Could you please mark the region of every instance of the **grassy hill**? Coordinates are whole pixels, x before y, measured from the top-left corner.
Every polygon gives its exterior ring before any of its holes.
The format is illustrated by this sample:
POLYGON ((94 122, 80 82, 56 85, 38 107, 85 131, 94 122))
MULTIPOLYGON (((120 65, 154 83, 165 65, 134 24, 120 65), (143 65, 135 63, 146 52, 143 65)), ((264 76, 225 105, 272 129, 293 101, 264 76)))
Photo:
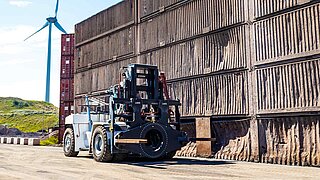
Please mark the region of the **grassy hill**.
POLYGON ((5 124, 12 128, 17 128, 24 132, 35 132, 41 130, 42 128, 47 129, 48 127, 52 127, 58 124, 58 108, 51 104, 46 102, 40 101, 23 100, 23 99, 11 97, 0 97, 0 124, 5 124))

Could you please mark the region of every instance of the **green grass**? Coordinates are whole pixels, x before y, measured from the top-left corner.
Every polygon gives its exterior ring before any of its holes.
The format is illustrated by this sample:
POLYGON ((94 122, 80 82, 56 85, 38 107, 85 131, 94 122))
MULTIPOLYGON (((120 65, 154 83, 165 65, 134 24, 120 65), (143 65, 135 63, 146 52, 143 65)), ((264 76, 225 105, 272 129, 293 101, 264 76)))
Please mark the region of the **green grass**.
POLYGON ((51 104, 46 102, 40 101, 22 100, 24 99, 10 97, 6 98, 0 97, 0 124, 5 124, 12 128, 16 128, 24 132, 36 132, 40 130, 49 128, 54 126, 58 124, 58 108, 51 104))
POLYGON ((49 103, 41 101, 28 100, 24 100, 19 98, 9 97, 0 97, 0 112, 3 113, 11 113, 12 111, 21 110, 45 111, 52 112, 57 111, 57 108, 53 105, 49 103))
POLYGON ((58 138, 55 136, 51 136, 51 137, 45 140, 41 140, 40 143, 41 146, 46 146, 58 144, 58 138))

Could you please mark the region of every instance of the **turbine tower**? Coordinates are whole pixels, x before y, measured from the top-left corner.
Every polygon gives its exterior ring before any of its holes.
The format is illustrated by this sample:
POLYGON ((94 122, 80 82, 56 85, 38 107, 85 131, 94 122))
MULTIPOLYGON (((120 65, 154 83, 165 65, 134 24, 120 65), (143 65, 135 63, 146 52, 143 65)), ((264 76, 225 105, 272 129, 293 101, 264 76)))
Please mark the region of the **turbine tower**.
POLYGON ((48 26, 49 26, 48 46, 47 62, 46 83, 45 101, 48 102, 49 102, 50 98, 50 84, 51 66, 51 42, 52 24, 54 24, 55 25, 57 29, 66 34, 68 34, 67 33, 59 23, 57 19, 58 8, 59 4, 59 0, 57 0, 55 11, 55 16, 46 18, 46 23, 43 25, 44 26, 24 40, 25 41, 48 26))

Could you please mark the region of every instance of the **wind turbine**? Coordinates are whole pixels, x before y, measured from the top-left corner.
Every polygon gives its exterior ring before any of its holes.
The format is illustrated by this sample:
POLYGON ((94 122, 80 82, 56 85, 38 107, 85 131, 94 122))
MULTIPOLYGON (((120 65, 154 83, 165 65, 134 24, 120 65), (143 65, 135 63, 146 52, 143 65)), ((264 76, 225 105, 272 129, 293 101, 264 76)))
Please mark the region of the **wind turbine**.
POLYGON ((43 25, 44 26, 24 40, 25 41, 48 26, 49 26, 49 30, 48 45, 47 63, 46 82, 45 102, 49 102, 50 94, 50 84, 51 66, 51 42, 52 24, 54 24, 55 25, 57 29, 66 34, 68 34, 67 33, 59 23, 57 19, 58 8, 59 4, 59 0, 57 0, 55 11, 55 16, 46 18, 46 20, 47 22, 43 25))

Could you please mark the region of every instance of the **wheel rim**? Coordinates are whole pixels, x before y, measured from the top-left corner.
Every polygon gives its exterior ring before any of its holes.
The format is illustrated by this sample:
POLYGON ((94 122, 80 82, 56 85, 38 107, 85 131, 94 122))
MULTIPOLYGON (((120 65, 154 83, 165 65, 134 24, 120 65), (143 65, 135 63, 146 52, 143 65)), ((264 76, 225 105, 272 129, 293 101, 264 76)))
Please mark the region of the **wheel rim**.
POLYGON ((65 152, 69 152, 71 148, 71 135, 68 133, 65 137, 64 144, 64 148, 65 152))
POLYGON ((103 148, 103 139, 101 134, 99 134, 95 136, 94 142, 94 146, 95 154, 98 156, 100 156, 103 148))

